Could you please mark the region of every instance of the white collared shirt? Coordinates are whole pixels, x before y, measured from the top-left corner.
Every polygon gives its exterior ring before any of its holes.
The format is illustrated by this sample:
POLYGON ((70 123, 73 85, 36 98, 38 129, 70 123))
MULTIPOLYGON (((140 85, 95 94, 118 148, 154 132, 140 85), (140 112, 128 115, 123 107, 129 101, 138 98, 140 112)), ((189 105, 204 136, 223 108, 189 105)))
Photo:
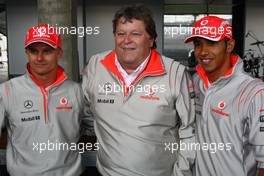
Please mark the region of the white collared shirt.
POLYGON ((131 84, 138 76, 144 69, 148 62, 150 55, 151 51, 150 50, 149 54, 143 62, 130 74, 127 73, 123 68, 117 58, 117 57, 116 55, 115 62, 115 63, 119 71, 124 79, 126 86, 130 86, 131 84))

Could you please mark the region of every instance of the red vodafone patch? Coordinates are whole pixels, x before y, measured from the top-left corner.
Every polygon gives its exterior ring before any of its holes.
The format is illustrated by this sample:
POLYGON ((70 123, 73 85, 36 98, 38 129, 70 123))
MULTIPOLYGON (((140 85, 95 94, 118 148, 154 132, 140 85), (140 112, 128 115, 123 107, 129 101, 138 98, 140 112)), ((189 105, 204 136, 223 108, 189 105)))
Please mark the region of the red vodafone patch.
POLYGON ((218 104, 218 108, 222 110, 225 108, 226 104, 224 101, 220 101, 218 104))
POLYGON ((71 105, 67 105, 68 103, 68 99, 64 97, 60 98, 60 99, 59 103, 60 101, 60 105, 56 106, 56 109, 60 110, 67 109, 72 109, 72 106, 71 105))
POLYGON ((62 105, 66 105, 68 102, 68 100, 64 97, 63 96, 60 100, 60 104, 62 105))

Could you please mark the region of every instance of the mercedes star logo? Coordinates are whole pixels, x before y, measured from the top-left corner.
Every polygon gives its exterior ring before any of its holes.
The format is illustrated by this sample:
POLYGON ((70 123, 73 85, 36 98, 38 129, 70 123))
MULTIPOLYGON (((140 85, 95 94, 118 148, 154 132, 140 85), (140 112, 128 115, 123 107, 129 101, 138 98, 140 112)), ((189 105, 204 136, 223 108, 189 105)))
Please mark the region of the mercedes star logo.
POLYGON ((28 100, 24 101, 24 107, 27 109, 29 109, 33 107, 33 102, 31 100, 28 100))

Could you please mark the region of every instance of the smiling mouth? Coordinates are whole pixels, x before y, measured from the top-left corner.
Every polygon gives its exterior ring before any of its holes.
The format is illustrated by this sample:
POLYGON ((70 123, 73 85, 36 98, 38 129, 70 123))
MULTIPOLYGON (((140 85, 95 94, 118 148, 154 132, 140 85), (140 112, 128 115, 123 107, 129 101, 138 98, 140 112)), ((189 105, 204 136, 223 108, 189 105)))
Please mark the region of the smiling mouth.
POLYGON ((212 59, 200 59, 201 64, 205 64, 206 65, 211 63, 212 59))
POLYGON ((135 50, 135 48, 121 48, 125 51, 130 51, 135 50))
POLYGON ((35 64, 35 66, 39 67, 47 65, 48 64, 35 64))

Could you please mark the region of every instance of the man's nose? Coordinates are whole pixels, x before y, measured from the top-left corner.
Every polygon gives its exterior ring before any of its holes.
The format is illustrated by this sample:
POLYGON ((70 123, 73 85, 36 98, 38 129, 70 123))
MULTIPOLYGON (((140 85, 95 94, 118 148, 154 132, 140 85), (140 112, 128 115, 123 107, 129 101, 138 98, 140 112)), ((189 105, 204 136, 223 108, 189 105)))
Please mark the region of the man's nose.
POLYGON ((124 38, 124 42, 126 43, 130 43, 131 41, 131 35, 130 34, 126 34, 124 38))
POLYGON ((206 44, 201 44, 200 55, 208 55, 209 51, 209 50, 206 44))
POLYGON ((37 55, 37 59, 38 61, 42 61, 43 59, 43 53, 41 52, 40 51, 37 55))

